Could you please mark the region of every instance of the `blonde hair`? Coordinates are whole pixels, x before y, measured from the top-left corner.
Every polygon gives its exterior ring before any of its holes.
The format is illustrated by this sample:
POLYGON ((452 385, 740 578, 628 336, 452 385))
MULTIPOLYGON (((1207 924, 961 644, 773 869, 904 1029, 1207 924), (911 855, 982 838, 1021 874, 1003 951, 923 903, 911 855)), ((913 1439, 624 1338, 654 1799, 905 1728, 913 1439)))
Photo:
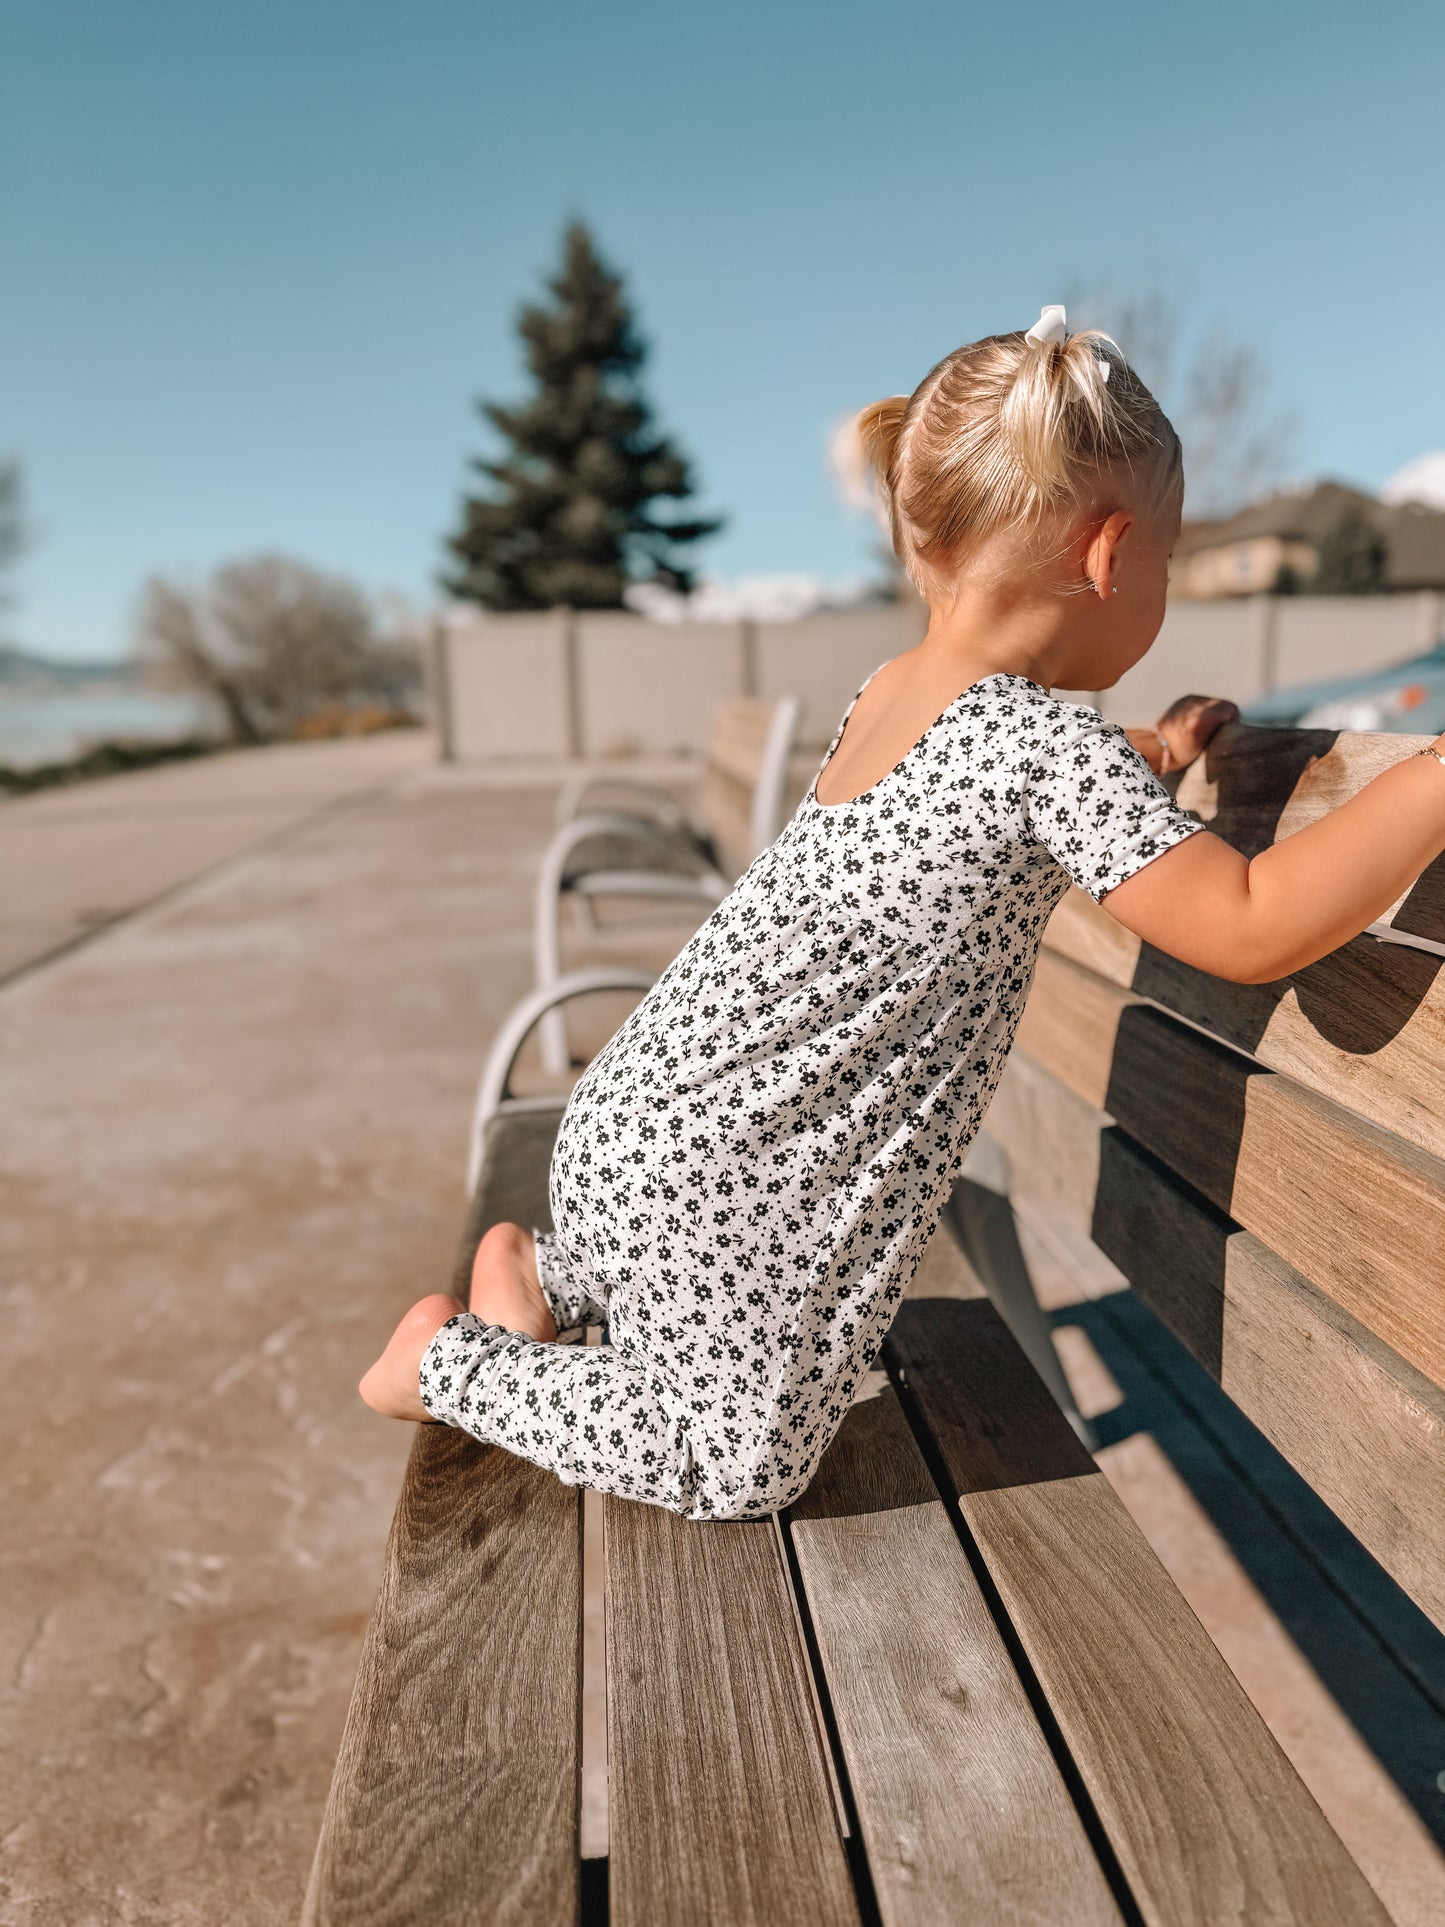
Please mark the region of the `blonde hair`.
POLYGON ((930 370, 911 396, 894 395, 863 409, 854 421, 858 457, 877 479, 895 553, 922 594, 943 597, 970 551, 988 536, 1005 529, 1039 530, 1061 514, 1094 510, 1122 468, 1131 474, 1141 508, 1162 505, 1183 472, 1179 439, 1160 406, 1109 336, 1097 330, 1080 330, 1056 342, 1029 342, 1022 331, 984 338, 956 349, 930 370))

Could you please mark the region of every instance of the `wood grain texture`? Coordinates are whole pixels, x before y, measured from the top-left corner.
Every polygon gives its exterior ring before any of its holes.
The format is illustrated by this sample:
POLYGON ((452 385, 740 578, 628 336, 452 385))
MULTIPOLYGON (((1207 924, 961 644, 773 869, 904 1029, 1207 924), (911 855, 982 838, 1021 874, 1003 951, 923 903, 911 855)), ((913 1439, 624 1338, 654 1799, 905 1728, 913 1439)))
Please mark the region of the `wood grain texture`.
POLYGON ((689 1521, 659 1506, 608 1496, 606 1500, 610 1919, 618 1927, 855 1927, 859 1919, 791 1596, 773 1520, 689 1521))
POLYGON ((304 1927, 475 1927, 475 1923, 563 1922, 577 1917, 579 1861, 581 1511, 578 1492, 541 1469, 446 1425, 419 1426, 386 1552, 381 1591, 366 1638, 334 1774, 303 1916, 304 1927))
POLYGON ((963 1918, 1008 1927, 1066 1920, 1080 1927, 1119 1921, 1119 1911, 893 1389, 882 1371, 873 1371, 827 1450, 806 1495, 788 1516, 884 1927, 948 1927, 963 1918))
MULTIPOLYGON (((363 1648, 308 1889, 303 1927, 462 1927, 576 1920, 578 1910, 581 1682, 581 1493, 541 1468, 446 1425, 419 1425, 386 1549, 381 1588, 363 1648)), ((502 1218, 548 1226, 544 1176, 557 1119, 524 1114, 493 1121, 482 1175, 459 1250, 453 1287, 464 1295, 476 1244, 488 1224, 502 1218)))
POLYGON ((1249 1233, 1239 1232, 1228 1243, 1221 1385, 1438 1627, 1445 1631, 1445 1393, 1399 1358, 1249 1233))
MULTIPOLYGON (((1178 801, 1208 822, 1212 830, 1250 856, 1319 819, 1348 800, 1382 771, 1420 751, 1431 737, 1238 726, 1219 732, 1204 756, 1179 780, 1178 801)), ((1433 863, 1381 920, 1436 941, 1445 940, 1445 860, 1433 863)))
MULTIPOLYGON (((1445 1090, 1437 1071, 1445 1056, 1445 985, 1440 958, 1361 937, 1308 968, 1267 986, 1234 986, 1191 969, 1141 943, 1077 890, 1057 910, 1045 939, 1051 947, 1191 1020, 1435 1155, 1445 1157, 1445 1090)), ((1428 738, 1238 727, 1221 732, 1205 755, 1179 782, 1178 799, 1247 856, 1252 856, 1339 806, 1385 769, 1415 753, 1428 738)), ((1432 864, 1380 921, 1417 936, 1445 942, 1445 858, 1432 864)))
POLYGON ((1161 1927, 1220 1927, 1220 1923, 1299 1923, 1301 1927, 1382 1927, 1388 1917, 1102 1473, 1098 1473, 991 1308, 966 1301, 904 1302, 886 1347, 936 1440, 963 1513, 1146 1921, 1161 1927))
POLYGON ((1439 1384, 1445 1384, 1445 1323, 1440 1316, 1437 1255, 1445 1245, 1445 1165, 1278 1073, 1269 1072, 1062 958, 1044 955, 1020 1028, 1019 1041, 1028 1053, 1299 1270, 1400 1355, 1439 1384))
POLYGON ((1015 1196, 1065 1214, 1082 1229, 1422 1610, 1445 1629, 1445 1394, 1251 1234, 1241 1230, 1040 1067, 1018 1052, 1007 1068, 987 1126, 1013 1159, 1015 1196), (1093 1197, 1050 1181, 1057 1164, 1095 1171, 1093 1197))
POLYGON ((704 823, 731 874, 739 874, 750 860, 751 810, 774 717, 774 705, 756 698, 742 697, 723 705, 705 758, 701 802, 704 823))
POLYGON ((1199 972, 1146 945, 1080 891, 1071 890, 1055 912, 1044 935, 1048 949, 1190 1021, 1435 1156, 1445 1157, 1445 1015, 1445 963, 1436 957, 1363 936, 1306 969, 1268 985, 1239 985, 1199 972))

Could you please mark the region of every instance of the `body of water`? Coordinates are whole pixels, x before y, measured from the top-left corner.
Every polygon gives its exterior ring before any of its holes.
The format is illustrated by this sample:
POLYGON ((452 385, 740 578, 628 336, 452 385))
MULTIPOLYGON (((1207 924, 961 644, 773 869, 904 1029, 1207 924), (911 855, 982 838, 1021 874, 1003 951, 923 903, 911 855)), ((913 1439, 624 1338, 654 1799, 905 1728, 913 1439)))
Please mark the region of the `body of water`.
POLYGON ((0 688, 0 763, 19 768, 68 759, 107 739, 160 740, 217 732, 214 710, 203 698, 181 694, 162 694, 123 689, 41 690, 0 688))

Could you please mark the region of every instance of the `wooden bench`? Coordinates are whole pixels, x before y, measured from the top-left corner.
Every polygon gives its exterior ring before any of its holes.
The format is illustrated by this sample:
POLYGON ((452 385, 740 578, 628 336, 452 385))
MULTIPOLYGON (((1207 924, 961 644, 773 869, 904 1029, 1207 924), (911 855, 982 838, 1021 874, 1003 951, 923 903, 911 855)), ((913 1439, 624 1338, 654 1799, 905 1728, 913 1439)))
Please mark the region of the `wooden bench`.
MULTIPOLYGON (((945 1221, 975 1261, 966 1266, 947 1230, 934 1240, 875 1364, 801 1503, 768 1521, 687 1522, 659 1507, 605 1498, 608 1859, 579 1859, 583 1495, 535 1467, 445 1427, 418 1427, 326 1811, 304 1918, 320 1924, 612 1921, 622 1927, 992 1923, 1384 1923, 1384 1910, 979 1281, 1006 1268, 1012 1225, 997 1146, 1008 1152, 1013 1191, 1073 1216, 1437 1624, 1445 1612, 1445 1339, 1437 1281, 1445 1169, 1445 1043, 1435 955, 1366 936, 1283 986, 1233 987, 1156 956, 1076 894, 1054 917, 1016 1054, 945 1221)), ((1237 730, 1188 778, 1183 800, 1251 850, 1301 823, 1413 743, 1237 730)), ((461 1289, 479 1236, 498 1217, 543 1225, 556 1100, 511 1100, 497 1057, 477 1129, 478 1179, 457 1262, 461 1289)), ((1385 921, 1418 943, 1445 937, 1439 878, 1432 872, 1385 921)), ((565 981, 531 999, 502 1043, 509 1055, 565 981)))
MULTIPOLYGON (((696 822, 690 819, 670 793, 611 771, 583 771, 564 785, 557 804, 557 828, 539 867, 534 914, 534 976, 538 987, 554 983, 561 974, 561 905, 568 896, 594 921, 597 900, 620 896, 716 905, 754 858, 776 838, 782 826, 789 765, 800 709, 798 698, 789 695, 772 702, 743 697, 723 705, 703 761, 696 822)), ((544 1065, 551 1075, 561 1075, 570 1067, 563 1006, 557 1004, 542 1018, 540 1040, 544 1065)))
MULTIPOLYGON (((1434 864, 1369 933, 1295 976, 1264 986, 1236 986, 1194 971, 1143 945, 1080 892, 1071 892, 1052 920, 1015 1050, 986 1128, 1012 1154, 1015 1191, 1069 1214, 1429 1617, 1445 1627, 1445 1179, 1445 862, 1434 864)), ((1315 819, 1425 739, 1236 727, 1180 786, 1180 800, 1250 855, 1315 819)))

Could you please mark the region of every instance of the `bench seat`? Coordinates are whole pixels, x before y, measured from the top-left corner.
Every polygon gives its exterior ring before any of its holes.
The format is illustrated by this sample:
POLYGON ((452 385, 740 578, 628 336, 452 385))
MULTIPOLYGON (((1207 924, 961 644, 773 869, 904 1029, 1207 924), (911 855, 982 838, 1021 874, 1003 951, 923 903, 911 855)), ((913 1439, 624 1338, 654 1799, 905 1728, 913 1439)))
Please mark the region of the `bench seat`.
MULTIPOLYGON (((1384 1923, 1378 1901, 962 1260, 939 1234, 874 1368, 801 1502, 774 1520, 705 1522, 606 1497, 607 1709, 610 1838, 605 1908, 580 1859, 582 1494, 528 1463, 443 1426, 418 1427, 322 1827, 303 1919, 322 1924, 614 1921, 628 1926, 990 1922, 1384 1923)), ((548 1224, 545 1178, 556 1115, 520 1112, 493 1117, 456 1270, 462 1287, 483 1230, 499 1219, 548 1224)))

